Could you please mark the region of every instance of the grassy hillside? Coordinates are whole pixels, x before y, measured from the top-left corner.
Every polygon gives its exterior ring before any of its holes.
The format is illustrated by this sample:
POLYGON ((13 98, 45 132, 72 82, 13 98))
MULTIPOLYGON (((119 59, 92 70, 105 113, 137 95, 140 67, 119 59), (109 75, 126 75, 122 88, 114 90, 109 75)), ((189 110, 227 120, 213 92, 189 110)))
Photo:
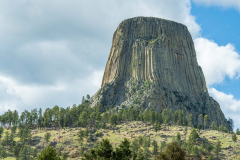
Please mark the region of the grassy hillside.
MULTIPOLYGON (((81 159, 81 148, 84 148, 84 152, 88 152, 90 148, 94 148, 103 138, 108 138, 110 141, 113 147, 118 146, 125 137, 131 141, 140 136, 146 137, 150 136, 151 143, 154 140, 156 140, 159 146, 162 141, 166 141, 168 143, 174 141, 177 134, 179 132, 182 140, 185 140, 184 130, 185 126, 170 126, 165 128, 162 124, 162 129, 157 132, 158 133, 154 132, 154 127, 150 123, 146 123, 137 121, 132 122, 124 123, 117 125, 114 129, 110 129, 107 123, 107 129, 92 130, 89 127, 90 134, 94 135, 92 141, 88 138, 84 138, 82 144, 79 141, 78 134, 79 130, 85 130, 85 128, 78 127, 76 128, 69 128, 58 130, 50 129, 44 130, 32 130, 32 142, 31 140, 32 147, 37 147, 39 154, 43 148, 48 145, 44 142, 43 135, 47 132, 51 133, 51 136, 49 144, 52 144, 57 150, 60 154, 65 153, 68 155, 68 159, 81 159), (99 132, 99 136, 95 137, 95 131, 99 132)), ((234 149, 234 144, 232 140, 232 136, 231 134, 210 130, 203 130, 199 132, 200 139, 196 141, 195 145, 200 148, 201 142, 204 138, 210 143, 214 145, 218 139, 222 144, 222 150, 220 153, 220 159, 240 159, 239 155, 240 153, 240 144, 236 143, 234 149), (228 148, 229 145, 233 147, 228 148)), ((215 156, 214 152, 207 153, 201 152, 201 159, 207 159, 210 154, 215 156)), ((187 141, 191 130, 191 127, 188 128, 186 139, 187 141)), ((15 159, 10 153, 6 159, 15 159)), ((19 142, 18 131, 14 139, 19 142)), ((152 152, 154 147, 151 145, 148 149, 152 152)), ((2 137, 3 139, 7 130, 6 129, 2 137)), ((240 135, 236 137, 240 140, 240 135)), ((237 142, 240 142, 239 140, 237 142)))

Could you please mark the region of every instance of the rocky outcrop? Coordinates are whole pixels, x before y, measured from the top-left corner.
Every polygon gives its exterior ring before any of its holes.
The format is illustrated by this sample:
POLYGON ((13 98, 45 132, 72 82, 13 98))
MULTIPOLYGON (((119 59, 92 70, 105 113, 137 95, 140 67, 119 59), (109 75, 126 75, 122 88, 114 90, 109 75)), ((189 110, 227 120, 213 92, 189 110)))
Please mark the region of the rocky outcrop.
POLYGON ((209 115, 211 123, 214 120, 218 126, 221 125, 228 126, 227 121, 218 104, 214 99, 210 97, 208 93, 204 76, 201 67, 197 64, 196 54, 192 38, 186 26, 175 22, 158 18, 148 17, 137 17, 122 21, 114 33, 112 45, 102 81, 102 86, 90 100, 92 107, 100 103, 107 106, 112 105, 119 108, 133 106, 136 108, 142 107, 146 109, 152 108, 157 111, 161 112, 165 108, 177 110, 181 109, 185 110, 187 114, 192 113, 194 118, 194 125, 197 125, 197 118, 199 114, 209 115))

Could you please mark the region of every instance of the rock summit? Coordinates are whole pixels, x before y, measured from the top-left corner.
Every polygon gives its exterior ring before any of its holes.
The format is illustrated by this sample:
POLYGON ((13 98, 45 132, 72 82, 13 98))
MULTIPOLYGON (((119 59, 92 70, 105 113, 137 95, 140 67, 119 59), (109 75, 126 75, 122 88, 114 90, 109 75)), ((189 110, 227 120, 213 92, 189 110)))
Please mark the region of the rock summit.
POLYGON ((134 17, 136 18, 127 19, 121 22, 117 28, 113 36, 112 45, 104 73, 101 87, 90 100, 91 106, 93 107, 100 103, 105 106, 111 106, 115 107, 119 110, 125 107, 133 107, 139 110, 142 106, 145 109, 152 109, 159 112, 166 108, 175 110, 185 110, 187 116, 192 112, 194 126, 197 126, 199 114, 209 115, 210 125, 213 120, 218 126, 222 125, 231 130, 223 113, 217 101, 209 96, 203 72, 197 61, 193 40, 186 26, 176 22, 159 18, 149 17, 134 17))

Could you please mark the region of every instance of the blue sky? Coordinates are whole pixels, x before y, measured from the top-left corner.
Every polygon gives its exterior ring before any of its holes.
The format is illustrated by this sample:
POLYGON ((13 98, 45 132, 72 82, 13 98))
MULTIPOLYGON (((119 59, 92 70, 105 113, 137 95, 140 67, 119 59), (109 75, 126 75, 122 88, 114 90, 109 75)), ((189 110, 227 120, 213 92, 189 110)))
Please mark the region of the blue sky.
MULTIPOLYGON (((207 6, 197 5, 196 3, 192 3, 192 5, 191 14, 195 16, 196 17, 196 21, 201 27, 202 31, 201 33, 202 37, 213 40, 220 46, 224 46, 230 43, 234 45, 237 52, 240 53, 240 30, 239 32, 240 23, 239 18, 240 20, 240 12, 237 10, 233 8, 226 8, 215 6, 211 6, 205 7, 207 6)), ((240 82, 239 79, 231 79, 227 77, 226 77, 223 83, 211 85, 217 89, 217 90, 222 91, 228 94, 233 94, 235 98, 239 99, 240 98, 240 94, 239 90, 240 86, 240 82)))
POLYGON ((12 110, 16 109, 20 112, 40 107, 43 109, 57 105, 64 107, 70 106, 81 103, 81 97, 87 94, 93 95, 100 87, 104 69, 106 64, 111 45, 113 34, 120 22, 125 19, 140 16, 146 16, 157 17, 172 20, 186 25, 188 28, 193 38, 197 55, 198 63, 202 67, 208 87, 209 94, 218 101, 226 117, 231 117, 235 122, 235 126, 239 128, 240 114, 240 94, 238 90, 240 86, 239 78, 240 72, 240 33, 239 29, 240 19, 240 0, 171 0, 165 1, 153 0, 149 1, 145 0, 138 0, 134 1, 124 0, 119 1, 115 0, 71 0, 67 1, 63 0, 0 0, 0 107, 0 114, 10 109, 12 110))

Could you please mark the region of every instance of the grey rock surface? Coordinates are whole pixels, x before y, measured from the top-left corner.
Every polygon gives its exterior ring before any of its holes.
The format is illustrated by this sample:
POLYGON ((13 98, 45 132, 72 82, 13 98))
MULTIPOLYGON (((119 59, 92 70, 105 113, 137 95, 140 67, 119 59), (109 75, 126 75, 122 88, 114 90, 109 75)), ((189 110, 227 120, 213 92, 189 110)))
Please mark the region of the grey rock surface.
POLYGON ((137 17, 125 20, 119 24, 114 34, 111 48, 102 81, 102 86, 90 100, 91 106, 93 107, 100 103, 105 106, 114 106, 120 109, 131 106, 136 108, 153 109, 156 111, 161 112, 164 108, 176 110, 185 110, 187 115, 193 114, 194 122, 194 126, 197 126, 199 114, 209 115, 210 121, 210 125, 212 121, 216 122, 217 126, 223 125, 231 129, 217 101, 210 97, 208 93, 204 76, 201 67, 198 65, 193 40, 186 26, 179 23, 159 18, 149 17, 137 17))

